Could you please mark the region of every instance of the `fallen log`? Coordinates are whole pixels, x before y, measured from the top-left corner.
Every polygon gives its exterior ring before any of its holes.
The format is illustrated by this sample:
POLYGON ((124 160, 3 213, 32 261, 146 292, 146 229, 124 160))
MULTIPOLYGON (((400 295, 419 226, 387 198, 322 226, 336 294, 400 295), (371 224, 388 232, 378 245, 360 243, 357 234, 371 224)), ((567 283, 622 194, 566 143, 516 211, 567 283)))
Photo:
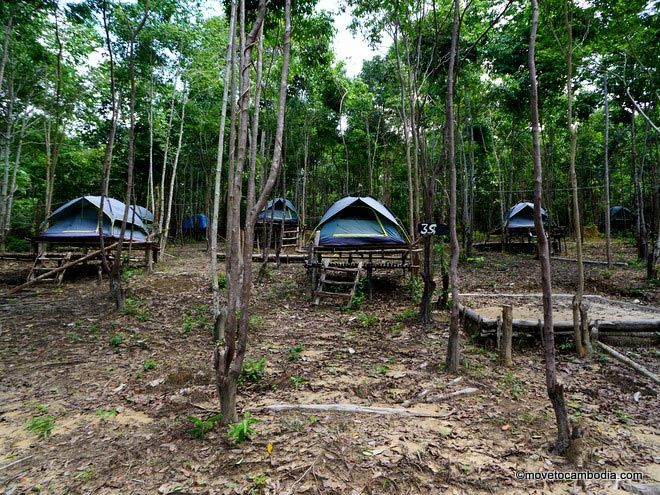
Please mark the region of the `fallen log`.
POLYGON ((656 383, 660 385, 660 377, 643 366, 637 363, 631 359, 624 355, 620 353, 612 347, 606 345, 599 341, 597 343, 603 351, 604 351, 609 355, 629 366, 640 373, 649 378, 656 383))
POLYGON ((328 403, 314 404, 288 404, 283 403, 251 408, 251 410, 256 411, 263 410, 277 412, 296 410, 328 412, 339 412, 397 416, 416 417, 432 417, 437 418, 446 417, 446 414, 437 414, 409 409, 402 408, 364 406, 349 404, 328 403))
MULTIPOLYGON (((607 266, 609 264, 605 261, 595 260, 582 260, 583 264, 599 265, 603 265, 607 266)), ((561 257, 551 257, 551 260, 571 262, 578 262, 578 260, 576 259, 561 257)), ((627 267, 629 263, 623 262, 612 262, 612 265, 617 266, 622 266, 627 267)))
POLYGON ((110 250, 117 246, 118 242, 104 248, 93 252, 76 260, 72 261, 36 277, 10 290, 5 294, 6 296, 11 295, 43 279, 65 270, 97 256, 102 252, 110 250))
MULTIPOLYGON (((305 263, 307 260, 307 255, 296 254, 280 253, 279 258, 279 262, 287 264, 296 263, 305 263)), ((252 258, 252 262, 263 262, 264 258, 263 253, 253 253, 252 258)), ((274 253, 268 253, 268 262, 277 262, 279 257, 274 253)), ((218 253, 217 257, 219 261, 224 261, 226 258, 226 253, 218 253)))

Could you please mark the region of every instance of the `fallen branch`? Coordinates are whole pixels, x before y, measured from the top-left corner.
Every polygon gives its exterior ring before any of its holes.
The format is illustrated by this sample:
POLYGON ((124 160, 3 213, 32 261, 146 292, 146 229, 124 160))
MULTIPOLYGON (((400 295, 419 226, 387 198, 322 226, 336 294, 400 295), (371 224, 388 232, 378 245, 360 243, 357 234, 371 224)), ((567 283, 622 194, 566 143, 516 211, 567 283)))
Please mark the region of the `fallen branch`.
POLYGON ((426 397, 425 402, 429 403, 433 403, 445 401, 456 397, 472 395, 476 393, 479 389, 471 387, 467 387, 456 391, 445 394, 432 395, 426 397))
POLYGON ((22 458, 10 463, 3 466, 0 466, 0 470, 3 470, 20 463, 34 457, 33 455, 30 455, 23 458, 22 458))
MULTIPOLYGON (((593 260, 588 260, 586 259, 581 262, 585 264, 600 265, 608 265, 607 261, 593 260)), ((551 257, 551 260, 570 262, 578 262, 578 260, 570 258, 562 257, 551 257)), ((625 262, 612 262, 611 264, 615 266, 621 266, 625 267, 630 266, 625 262)))
POLYGON ((293 410, 324 411, 325 412, 340 412, 385 415, 394 415, 412 417, 436 417, 434 418, 446 417, 446 414, 437 414, 402 408, 378 407, 364 406, 348 404, 325 403, 327 404, 276 404, 252 408, 253 411, 259 411, 264 410, 278 412, 293 410))
POLYGON ((598 341, 597 343, 601 348, 604 351, 611 356, 627 365, 649 378, 656 383, 660 385, 660 379, 657 375, 641 365, 624 355, 620 353, 613 348, 602 343, 603 342, 598 341))

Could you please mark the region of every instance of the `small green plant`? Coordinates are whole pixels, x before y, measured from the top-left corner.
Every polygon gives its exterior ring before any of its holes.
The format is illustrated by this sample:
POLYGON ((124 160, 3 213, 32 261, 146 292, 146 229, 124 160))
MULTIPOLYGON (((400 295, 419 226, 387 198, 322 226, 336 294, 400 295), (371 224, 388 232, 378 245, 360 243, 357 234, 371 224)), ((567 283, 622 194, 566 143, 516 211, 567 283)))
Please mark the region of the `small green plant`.
POLYGON ((95 414, 102 419, 105 420, 115 417, 118 415, 118 410, 115 408, 110 408, 106 409, 102 408, 98 408, 95 410, 95 414))
POLYGON ((149 358, 145 360, 144 361, 142 365, 142 370, 144 371, 148 371, 156 369, 157 365, 157 363, 155 359, 149 358))
POLYGON ((413 305, 418 305, 421 303, 423 291, 423 283, 421 277, 411 277, 406 283, 405 287, 413 305))
POLYGON ((269 476, 264 473, 256 473, 248 475, 254 486, 250 493, 258 493, 262 491, 266 484, 269 480, 269 476))
POLYGON ((313 425, 319 421, 319 418, 315 415, 309 415, 307 419, 309 423, 313 425))
POLYGON ((619 422, 626 425, 632 423, 632 419, 628 414, 621 410, 615 410, 614 413, 616 415, 619 422))
POLYGON ((389 366, 388 366, 385 364, 377 364, 374 369, 375 373, 383 375, 387 374, 390 370, 389 366))
POLYGON ((239 444, 247 440, 251 441, 255 434, 254 428, 251 426, 259 422, 258 420, 250 415, 250 413, 246 411, 242 420, 229 426, 227 433, 228 438, 236 444, 239 444))
POLYGON ((90 340, 97 340, 99 332, 99 328, 97 324, 95 323, 89 327, 90 340))
POLYGON ((222 415, 218 413, 206 419, 202 419, 191 415, 187 417, 193 424, 192 428, 188 429, 188 433, 195 439, 204 439, 205 435, 214 428, 215 424, 221 419, 222 415))
POLYGON ((358 283, 354 294, 351 298, 349 302, 341 310, 346 313, 351 313, 359 309, 366 300, 366 296, 364 292, 365 285, 366 283, 366 279, 361 279, 358 283))
POLYGON ((398 315, 397 315, 396 319, 401 322, 408 322, 412 321, 418 317, 418 313, 416 309, 414 308, 408 307, 410 308, 406 308, 398 315))
POLYGON ((124 339, 124 335, 121 333, 117 333, 112 336, 110 340, 110 344, 111 346, 116 348, 120 346, 124 339))
POLYGON ((35 404, 34 408, 38 411, 38 412, 43 414, 47 412, 49 406, 47 404, 43 404, 39 403, 40 404, 35 404))
POLYGON ((465 258, 466 262, 470 263, 474 263, 478 265, 479 265, 484 262, 484 257, 482 256, 478 256, 476 257, 467 257, 465 258))
POLYGON ((297 376, 293 375, 295 376, 290 376, 289 379, 291 381, 295 388, 299 388, 303 386, 306 381, 301 377, 297 376))
POLYGON ((379 318, 375 315, 369 315, 365 313, 359 313, 357 316, 357 320, 363 328, 367 329, 372 327, 379 322, 379 318))
POLYGON ((401 336, 403 329, 403 325, 399 322, 398 322, 391 327, 390 326, 389 332, 392 337, 397 337, 401 336))
POLYGON ((255 360, 248 356, 243 363, 239 377, 239 384, 242 384, 246 382, 258 383, 264 376, 267 362, 265 357, 255 360))
POLYGON ((199 305, 194 308, 192 312, 184 314, 182 321, 182 328, 185 333, 188 333, 195 329, 200 330, 211 330, 211 321, 209 315, 209 308, 205 305, 199 305))
POLYGON ((516 377, 515 377, 511 371, 507 371, 501 378, 502 383, 508 386, 513 397, 517 399, 521 399, 526 393, 523 383, 516 377))
POLYGON ((91 466, 86 469, 80 472, 74 476, 74 479, 78 480, 79 479, 87 479, 93 476, 95 469, 95 468, 91 466))
POLYGON ((138 297, 126 297, 124 305, 124 314, 137 317, 141 321, 148 321, 150 318, 149 311, 145 301, 138 297))
POLYGON ((32 418, 28 424, 27 428, 31 432, 36 435, 40 438, 45 438, 49 436, 54 426, 54 420, 53 416, 49 415, 41 415, 32 418))
POLYGON ((218 285, 220 290, 225 289, 227 285, 227 278, 225 273, 219 273, 218 276, 218 285))
POLYGON ((81 341, 82 337, 81 337, 80 333, 71 331, 73 332, 67 332, 67 337, 70 343, 77 343, 81 341))
POLYGON ((296 361, 301 359, 301 354, 304 349, 304 345, 298 344, 289 349, 288 352, 288 360, 291 361, 296 361))
POLYGON ((571 341, 567 340, 559 344, 558 347, 561 351, 569 351, 573 348, 573 344, 571 341))

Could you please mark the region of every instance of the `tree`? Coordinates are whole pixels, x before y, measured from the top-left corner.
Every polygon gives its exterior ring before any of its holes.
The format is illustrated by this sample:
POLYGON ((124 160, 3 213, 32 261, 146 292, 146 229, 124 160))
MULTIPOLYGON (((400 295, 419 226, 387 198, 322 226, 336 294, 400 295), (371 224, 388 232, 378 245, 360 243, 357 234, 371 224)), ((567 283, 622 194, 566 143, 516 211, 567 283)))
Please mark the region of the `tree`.
POLYGON ((537 0, 531 0, 532 9, 531 32, 530 31, 528 63, 530 78, 530 91, 532 142, 534 169, 534 219, 542 278, 541 282, 543 294, 543 329, 545 356, 546 389, 554 410, 558 429, 557 441, 555 447, 561 454, 570 446, 570 428, 564 395, 563 385, 558 383, 556 375, 555 350, 552 305, 552 288, 548 241, 544 229, 541 212, 542 200, 542 168, 540 148, 540 129, 538 103, 538 88, 535 59, 536 38, 538 27, 538 5, 537 0))
POLYGON ((249 104, 251 56, 264 20, 266 8, 265 0, 260 0, 255 22, 245 38, 245 6, 241 5, 240 20, 241 44, 241 59, 237 143, 237 154, 232 175, 234 180, 230 193, 227 217, 228 228, 232 229, 230 243, 227 247, 228 273, 227 316, 224 331, 220 331, 218 335, 224 335, 224 339, 215 345, 224 347, 215 356, 214 364, 223 422, 227 424, 236 420, 236 391, 238 379, 246 351, 249 326, 252 277, 252 247, 254 236, 254 228, 258 214, 264 207, 280 171, 287 89, 291 36, 291 0, 285 0, 285 20, 281 75, 274 150, 269 174, 256 203, 255 162, 250 163, 245 226, 241 233, 241 208, 243 168, 246 160, 248 128, 248 108, 249 104))

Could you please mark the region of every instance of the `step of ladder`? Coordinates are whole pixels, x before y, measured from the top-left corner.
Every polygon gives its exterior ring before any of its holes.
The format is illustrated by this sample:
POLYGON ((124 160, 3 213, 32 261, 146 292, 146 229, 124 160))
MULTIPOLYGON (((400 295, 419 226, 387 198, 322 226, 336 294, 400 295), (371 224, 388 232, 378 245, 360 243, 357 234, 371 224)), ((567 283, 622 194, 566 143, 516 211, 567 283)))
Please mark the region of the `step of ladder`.
POLYGON ((318 306, 321 296, 348 298, 349 302, 355 295, 363 270, 361 261, 356 268, 342 268, 331 266, 329 259, 325 259, 322 264, 318 284, 314 294, 314 304, 318 306), (355 277, 352 281, 346 280, 334 280, 327 277, 334 273, 354 273, 355 277), (350 287, 350 291, 346 292, 332 291, 326 290, 326 286, 334 286, 338 288, 345 288, 350 287))
MULTIPOLYGON (((52 253, 54 254, 44 253, 40 254, 36 259, 28 277, 28 282, 55 269, 59 268, 70 262, 73 255, 72 251, 65 253, 52 253)), ((44 281, 55 282, 57 286, 62 283, 66 270, 65 269, 51 275, 51 276, 39 280, 44 281)))

